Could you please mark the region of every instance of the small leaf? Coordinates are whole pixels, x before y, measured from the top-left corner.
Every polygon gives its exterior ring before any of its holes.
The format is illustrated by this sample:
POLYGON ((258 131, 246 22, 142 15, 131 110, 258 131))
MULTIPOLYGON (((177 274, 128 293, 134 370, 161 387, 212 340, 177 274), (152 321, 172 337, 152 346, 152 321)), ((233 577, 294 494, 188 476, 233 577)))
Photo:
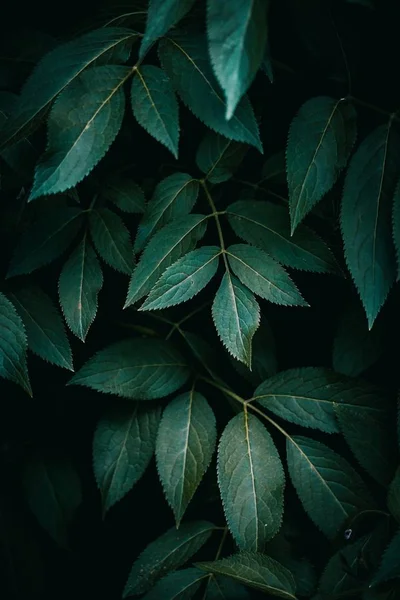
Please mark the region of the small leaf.
POLYGON ((161 69, 152 65, 143 65, 135 71, 135 75, 132 82, 131 95, 131 102, 133 114, 138 122, 146 131, 170 150, 176 159, 178 156, 179 124, 179 109, 177 100, 170 81, 165 72, 161 69))
POLYGON ((106 208, 90 211, 89 220, 90 233, 96 250, 106 263, 115 269, 125 274, 131 274, 134 262, 133 253, 129 232, 121 218, 117 214, 106 208))
POLYGON ((387 500, 387 504, 390 511, 393 516, 397 521, 400 525, 400 467, 398 467, 395 475, 389 486, 387 500))
POLYGON ((101 392, 114 394, 122 397, 140 400, 150 400, 164 397, 180 388, 186 381, 189 375, 185 362, 179 353, 167 342, 157 339, 150 339, 135 338, 121 341, 108 346, 96 354, 73 376, 68 385, 82 385, 101 392))
POLYGON ((73 81, 57 99, 50 113, 48 121, 48 147, 36 168, 34 184, 29 199, 30 201, 40 196, 64 191, 76 185, 91 171, 106 153, 119 132, 125 109, 125 98, 122 86, 133 71, 128 67, 114 65, 94 67, 86 71, 73 81))
POLYGON ((373 508, 373 502, 364 483, 358 474, 345 459, 325 445, 310 438, 295 436, 287 439, 287 458, 290 477, 306 512, 315 525, 330 539, 334 539, 347 520, 363 510, 373 508))
POLYGON ((373 577, 370 585, 374 586, 380 583, 396 578, 400 578, 400 528, 392 539, 383 556, 381 564, 378 570, 373 577))
POLYGON ((158 600, 161 598, 164 600, 190 600, 198 590, 204 580, 207 576, 204 572, 196 568, 188 568, 173 572, 164 577, 156 583, 154 587, 143 597, 143 600, 158 600))
POLYGON ((244 144, 230 140, 212 131, 208 131, 199 145, 196 155, 196 164, 201 171, 206 174, 205 179, 210 183, 215 184, 223 182, 231 178, 234 172, 242 162, 244 157, 248 150, 248 146, 244 144))
POLYGON ((153 195, 146 208, 145 214, 139 225, 137 235, 134 246, 135 252, 142 251, 148 241, 160 227, 178 218, 190 213, 197 199, 199 191, 199 183, 186 173, 175 173, 162 180, 156 187, 153 195))
POLYGON ((123 598, 133 595, 141 594, 149 590, 160 577, 178 568, 190 559, 207 541, 215 528, 212 523, 205 521, 193 521, 182 524, 178 531, 175 527, 168 530, 164 534, 148 545, 134 563, 130 572, 123 594, 123 598))
POLYGON ((204 600, 249 600, 250 597, 247 589, 233 579, 227 577, 210 575, 205 595, 204 600))
POLYGON ((341 214, 341 224, 346 262, 361 298, 366 314, 370 330, 380 310, 396 277, 395 259, 391 237, 391 203, 398 175, 397 167, 400 157, 400 136, 388 125, 383 125, 374 130, 361 144, 352 158, 347 172, 344 187, 341 214))
POLYGON ((101 191, 103 197, 112 202, 123 212, 132 213, 143 213, 145 209, 145 199, 143 191, 135 182, 130 179, 117 176, 113 176, 106 180, 105 184, 101 191))
POLYGON ((295 600, 295 582, 291 573, 278 562, 274 560, 267 555, 253 552, 243 552, 223 559, 210 562, 205 562, 197 563, 197 566, 207 572, 230 577, 239 582, 268 594, 290 600, 295 600))
POLYGON ((336 100, 329 97, 321 96, 309 100, 303 105, 291 123, 286 154, 290 212, 292 234, 298 225, 311 210, 333 186, 342 170, 346 165, 356 138, 356 113, 352 105, 344 99, 336 100))
POLYGON ((227 99, 226 119, 231 119, 241 98, 246 92, 253 80, 263 60, 267 39, 267 24, 266 20, 268 3, 264 0, 243 0, 226 2, 225 0, 207 0, 207 30, 210 56, 213 69, 227 99))
POLYGON ((129 492, 145 471, 153 455, 157 431, 161 415, 161 409, 157 407, 139 407, 136 403, 133 407, 129 405, 123 405, 113 410, 100 420, 95 433, 93 443, 93 466, 97 484, 101 492, 103 509, 104 513, 129 492))
POLYGON ((215 449, 216 439, 216 423, 214 414, 204 396, 193 391, 184 393, 169 403, 164 411, 157 436, 156 449, 157 468, 166 498, 174 513, 175 519, 178 527, 189 503, 202 479, 208 467, 215 449))
POLYGON ((73 371, 72 358, 71 350, 61 317, 55 308, 50 298, 38 287, 30 287, 22 289, 11 294, 9 296, 21 318, 24 324, 27 336, 28 344, 28 348, 34 353, 44 360, 56 365, 67 369, 73 371))
POLYGON ((162 228, 151 240, 143 253, 139 262, 132 275, 124 308, 128 307, 148 294, 166 269, 182 256, 193 249, 205 233, 207 225, 207 216, 191 214, 176 220, 162 228))
POLYGON ((240 550, 256 551, 262 552, 267 541, 274 537, 281 525, 283 513, 283 495, 285 483, 285 477, 280 458, 270 434, 258 418, 244 411, 232 419, 226 427, 221 437, 218 450, 218 481, 228 526, 240 550))
POLYGON ((260 319, 260 311, 258 303, 251 292, 241 284, 239 280, 228 272, 226 272, 214 299, 212 307, 212 314, 215 326, 219 336, 224 345, 233 356, 251 368, 252 358, 252 339, 259 325, 260 319))
POLYGON ((194 250, 179 259, 174 263, 165 271, 152 289, 147 299, 139 310, 147 310, 162 309, 179 304, 191 299, 205 287, 216 273, 219 263, 218 259, 221 253, 220 248, 215 246, 204 246, 204 247, 194 250))
POLYGON ((204 36, 196 35, 180 35, 170 39, 165 39, 160 42, 159 49, 160 59, 175 88, 182 100, 193 113, 198 118, 208 127, 227 138, 252 145, 262 152, 262 145, 260 140, 258 128, 250 102, 246 96, 241 99, 230 121, 225 120, 227 105, 222 95, 210 65, 204 36))
POLYGON ((147 21, 145 31, 140 48, 139 57, 141 60, 156 40, 164 35, 188 13, 194 4, 196 0, 150 0, 147 12, 147 21))
POLYGON ((11 302, 0 291, 0 377, 10 380, 19 385, 32 397, 32 394, 26 362, 27 344, 27 339, 23 322, 11 302))

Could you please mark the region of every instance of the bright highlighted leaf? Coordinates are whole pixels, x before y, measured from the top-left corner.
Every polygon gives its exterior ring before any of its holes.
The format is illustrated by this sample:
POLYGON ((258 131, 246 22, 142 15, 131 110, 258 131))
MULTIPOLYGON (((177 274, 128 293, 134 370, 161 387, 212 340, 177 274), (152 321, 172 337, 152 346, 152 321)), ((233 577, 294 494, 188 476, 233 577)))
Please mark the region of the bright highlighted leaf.
POLYGON ((190 252, 171 265, 163 274, 152 289, 148 297, 139 310, 149 310, 160 309, 176 305, 191 299, 205 287, 216 273, 219 263, 218 258, 221 252, 220 248, 215 246, 206 246, 190 252))
POLYGON ((207 541, 215 528, 212 523, 205 521, 193 521, 183 523, 178 531, 175 526, 167 531, 161 536, 148 545, 134 563, 130 572, 123 594, 123 598, 133 595, 141 594, 150 589, 159 578, 178 568, 190 559, 207 541))
POLYGON ((270 434, 258 418, 244 411, 232 419, 226 427, 221 437, 218 450, 218 481, 228 526, 240 550, 263 552, 266 542, 272 538, 280 528, 283 514, 283 495, 285 483, 285 477, 280 458, 270 434))
POLYGON ((308 306, 300 294, 297 288, 282 266, 273 259, 262 250, 258 248, 243 244, 231 245, 227 250, 229 264, 233 271, 240 281, 254 293, 265 299, 278 304, 285 305, 289 305, 308 306))
POLYGON ((382 125, 376 129, 361 143, 351 161, 347 172, 344 186, 341 215, 341 225, 347 265, 360 295, 367 317, 370 330, 396 278, 396 267, 391 234, 391 212, 392 200, 398 176, 398 165, 400 158, 400 136, 388 125, 382 125))
POLYGON ((204 572, 199 569, 193 568, 188 568, 173 572, 159 580, 151 590, 143 598, 143 600, 158 600, 161 598, 164 600, 188 600, 192 598, 199 588, 207 576, 204 572))
POLYGON ((99 66, 86 71, 73 81, 57 99, 50 113, 48 121, 48 147, 36 169, 34 183, 29 200, 45 195, 64 191, 76 185, 91 171, 106 153, 117 135, 121 126, 125 108, 125 98, 122 86, 132 72, 131 67, 115 66, 99 66))
POLYGON ((164 412, 157 435, 156 454, 158 473, 168 502, 173 510, 178 527, 188 505, 203 477, 208 467, 215 449, 216 439, 216 423, 214 414, 205 398, 193 390, 179 396, 168 404, 164 412))
POLYGON ((206 175, 205 179, 209 182, 214 184, 223 182, 231 178, 234 172, 241 163, 248 150, 248 146, 244 144, 230 140, 223 136, 213 132, 214 131, 208 131, 199 146, 196 155, 196 163, 199 169, 206 175))
POLYGON ((27 346, 27 339, 23 322, 11 302, 0 291, 0 377, 10 380, 19 385, 30 395, 32 395, 27 368, 26 360, 27 346))
POLYGON ((130 179, 117 176, 113 176, 106 180, 105 184, 101 192, 103 197, 112 202, 123 212, 132 213, 143 213, 145 209, 145 199, 143 191, 135 182, 130 179))
POLYGON ((165 34, 188 13, 196 0, 150 0, 147 12, 147 18, 146 29, 142 41, 139 53, 139 58, 143 58, 154 42, 165 34))
POLYGON ((241 98, 246 92, 253 80, 263 60, 267 41, 267 13, 268 3, 264 0, 231 0, 227 2, 223 0, 207 0, 207 31, 211 61, 214 71, 227 99, 226 118, 231 119, 241 98))
POLYGON ((207 224, 206 216, 192 214, 178 219, 162 228, 152 239, 146 247, 137 266, 133 272, 129 286, 127 298, 124 309, 148 294, 166 269, 183 255, 192 250, 205 233, 207 224))
POLYGON ((152 65, 144 65, 137 69, 132 82, 131 95, 131 102, 133 114, 138 122, 146 131, 170 150, 176 159, 178 156, 179 124, 179 112, 178 103, 170 81, 165 72, 161 69, 152 65))
POLYGON ((356 138, 356 114, 352 105, 344 99, 336 100, 329 97, 321 96, 309 100, 302 106, 292 122, 290 128, 286 155, 287 165, 287 176, 289 192, 289 203, 292 232, 317 203, 333 186, 342 170, 346 165, 356 138))
POLYGON ((89 224, 91 236, 96 250, 106 263, 115 269, 126 274, 131 274, 134 262, 133 253, 129 232, 121 218, 110 210, 105 208, 96 210, 92 210, 89 215, 89 224))
POLYGON ((400 577, 400 528, 392 539, 383 556, 381 564, 377 572, 373 577, 371 585, 375 586, 380 583, 391 580, 391 579, 400 577))
POLYGON ((135 252, 141 252, 154 233, 163 225, 183 216, 190 213, 197 199, 199 191, 199 183, 186 173, 175 173, 159 182, 155 189, 154 193, 148 204, 143 218, 139 225, 137 234, 134 246, 135 252))
POLYGON ((122 405, 102 418, 98 424, 93 441, 93 465, 97 484, 101 492, 103 509, 104 513, 129 492, 137 481, 141 478, 149 463, 154 451, 156 435, 161 415, 160 407, 151 408, 136 405, 132 406, 122 405))
POLYGON ((334 539, 345 523, 361 511, 373 508, 374 504, 364 483, 358 474, 346 460, 327 446, 310 438, 295 436, 287 439, 287 458, 290 477, 306 512, 318 528, 330 539, 334 539))
POLYGON ((115 343, 98 352, 74 375, 69 384, 83 385, 100 392, 108 393, 127 398, 142 400, 148 400, 161 398, 179 389, 186 381, 189 375, 189 371, 181 355, 167 342, 157 339, 146 339, 136 338, 115 343))
POLYGON ((230 139, 252 145, 262 152, 262 146, 257 125, 251 105, 246 96, 241 99, 230 121, 227 121, 225 117, 227 106, 211 68, 208 56, 205 36, 193 35, 181 35, 173 39, 161 40, 159 48, 160 60, 182 100, 195 116, 216 132, 230 139))
POLYGON ((39 287, 30 287, 19 290, 13 293, 9 296, 21 318, 24 324, 27 336, 28 344, 28 348, 34 353, 44 360, 56 365, 67 369, 73 371, 72 358, 71 350, 61 317, 48 296, 39 287))
POLYGON ((226 272, 214 299, 212 307, 212 315, 217 332, 224 345, 233 356, 251 368, 252 358, 252 339, 259 325, 260 319, 260 311, 259 306, 253 294, 234 276, 226 272))
POLYGON ((289 216, 286 208, 263 201, 238 201, 228 207, 227 211, 229 222, 236 234, 247 242, 260 248, 269 254, 284 266, 309 271, 324 273, 338 273, 338 267, 332 253, 323 241, 311 230, 303 225, 298 227, 295 233, 291 237, 290 230, 289 216))

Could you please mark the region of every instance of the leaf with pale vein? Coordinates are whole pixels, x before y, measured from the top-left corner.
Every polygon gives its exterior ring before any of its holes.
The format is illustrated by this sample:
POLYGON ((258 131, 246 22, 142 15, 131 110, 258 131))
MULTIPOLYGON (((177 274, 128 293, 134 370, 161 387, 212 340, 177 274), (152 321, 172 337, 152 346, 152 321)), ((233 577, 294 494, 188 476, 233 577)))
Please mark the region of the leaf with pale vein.
POLYGON ((27 338, 23 322, 12 304, 3 293, 0 292, 0 376, 6 379, 10 380, 19 385, 32 397, 32 392, 30 384, 26 361, 27 345, 27 338))
POLYGON ((230 140, 223 136, 212 131, 206 133, 199 146, 196 155, 196 163, 199 169, 206 175, 205 179, 210 183, 217 184, 225 181, 231 178, 234 172, 239 166, 248 150, 248 145, 230 140))
POLYGON ((146 27, 140 48, 139 57, 141 60, 156 40, 164 35, 188 13, 194 4, 196 0, 150 0, 147 12, 147 20, 146 27))
POLYGON ((101 191, 102 196, 115 204, 121 211, 129 213, 143 213, 145 209, 145 197, 142 189, 132 179, 121 177, 116 175, 107 179, 101 191))
POLYGON ((108 265, 125 274, 131 274, 134 263, 133 250, 129 231, 119 215, 106 208, 101 208, 96 210, 92 210, 89 215, 89 228, 93 243, 98 253, 108 265))

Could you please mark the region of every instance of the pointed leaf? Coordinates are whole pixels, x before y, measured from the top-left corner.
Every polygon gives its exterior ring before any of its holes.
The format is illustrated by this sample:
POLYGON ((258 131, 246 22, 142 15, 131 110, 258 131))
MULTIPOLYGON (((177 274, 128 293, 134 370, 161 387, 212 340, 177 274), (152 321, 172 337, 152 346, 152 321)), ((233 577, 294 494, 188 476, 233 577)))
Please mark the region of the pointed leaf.
POLYGON ((131 274, 133 267, 133 249, 131 243, 129 232, 121 218, 117 214, 106 208, 102 208, 97 210, 92 210, 89 215, 89 224, 91 236, 96 250, 106 263, 115 269, 125 274, 131 274))
POLYGON ((214 414, 207 401, 203 396, 192 389, 170 402, 164 411, 157 436, 156 449, 157 468, 166 498, 174 513, 178 527, 188 505, 203 477, 208 467, 215 449, 216 439, 216 423, 214 414))
POLYGON ((262 152, 262 145, 260 140, 258 128, 250 102, 246 96, 241 99, 231 120, 227 121, 225 117, 227 106, 212 71, 208 56, 205 36, 195 35, 181 35, 170 39, 161 40, 159 47, 160 60, 182 100, 198 119, 218 133, 230 139, 252 145, 262 152))
POLYGON ((113 176, 106 180, 105 184, 101 191, 103 197, 112 202, 123 212, 132 213, 143 213, 145 209, 145 199, 143 191, 135 182, 130 179, 117 176, 113 176))
POLYGON ((48 121, 48 146, 36 169, 34 183, 29 200, 45 195, 64 191, 76 185, 91 171, 106 153, 119 132, 125 109, 125 98, 122 86, 132 72, 131 68, 113 65, 94 67, 86 71, 76 78, 57 99, 50 113, 48 121))
POLYGON ((0 291, 0 377, 10 380, 19 385, 30 395, 32 395, 26 361, 27 345, 27 339, 23 322, 11 302, 0 291))
POLYGON ((398 467, 395 476, 390 484, 388 491, 387 504, 390 511, 393 516, 397 521, 400 525, 400 467, 398 467))
POLYGON ((207 30, 210 56, 213 69, 227 99, 226 119, 231 119, 238 103, 251 84, 263 60, 267 39, 267 11, 268 3, 264 0, 232 0, 228 3, 224 0, 207 0, 207 30))
POLYGON ((292 122, 290 128, 286 155, 287 165, 287 176, 289 192, 289 203, 292 233, 310 211, 333 186, 342 170, 346 165, 356 138, 356 113, 352 105, 344 99, 336 100, 330 97, 320 96, 309 100, 302 106, 292 122))
POLYGON ((156 40, 164 35, 188 13, 194 4, 196 0, 150 0, 147 12, 147 21, 145 31, 140 48, 139 57, 141 60, 156 40))
POLYGON ((208 131, 199 146, 196 155, 196 164, 201 171, 206 174, 205 179, 210 183, 217 184, 225 181, 231 178, 234 172, 239 166, 248 150, 248 146, 244 144, 230 140, 212 131, 208 131))
POLYGON ((73 377, 68 384, 82 385, 101 392, 114 394, 122 397, 140 400, 150 400, 164 397, 180 388, 186 381, 189 375, 185 362, 179 353, 167 342, 157 339, 147 339, 136 338, 121 341, 106 347, 93 356, 73 377))
POLYGON ((278 152, 268 158, 265 162, 263 166, 262 173, 262 182, 270 179, 278 178, 279 182, 286 180, 285 152, 278 152))
POLYGON ((361 298, 367 317, 370 330, 381 308, 396 277, 395 259, 391 237, 391 204, 398 175, 397 167, 400 159, 400 137, 388 124, 377 128, 361 143, 351 161, 347 172, 344 187, 341 214, 341 227, 347 264, 361 298))
POLYGON ((214 323, 218 334, 222 342, 229 352, 236 358, 247 365, 251 368, 252 358, 252 339, 259 325, 260 319, 260 311, 259 306, 253 294, 234 276, 226 272, 214 299, 212 307, 212 314, 214 323))
POLYGON ((226 427, 221 437, 218 450, 218 481, 225 513, 229 528, 240 550, 263 552, 266 542, 276 534, 280 527, 283 514, 283 495, 285 483, 285 477, 280 458, 270 434, 258 418, 244 411, 232 419, 226 427))
POLYGON ((372 579, 371 585, 375 585, 392 579, 400 577, 400 528, 392 539, 383 556, 381 564, 377 572, 372 579))
POLYGON ((133 564, 122 597, 144 593, 152 587, 155 581, 165 574, 178 568, 190 559, 207 541, 215 528, 212 523, 205 521, 192 521, 183 523, 178 531, 175 526, 167 531, 161 536, 149 544, 133 564))
POLYGON ((197 591, 207 576, 204 572, 196 568, 188 568, 171 573, 157 582, 153 588, 143 598, 143 600, 158 600, 161 598, 164 600, 190 600, 197 591))
POLYGON ((205 595, 204 600, 249 600, 250 596, 246 588, 234 580, 227 577, 216 576, 212 574, 209 578, 205 595))
POLYGON ((122 405, 110 412, 100 420, 95 433, 93 443, 93 464, 97 485, 101 492, 103 509, 104 513, 129 492, 145 471, 153 455, 157 431, 161 415, 161 407, 140 407, 136 403, 134 406, 122 405))

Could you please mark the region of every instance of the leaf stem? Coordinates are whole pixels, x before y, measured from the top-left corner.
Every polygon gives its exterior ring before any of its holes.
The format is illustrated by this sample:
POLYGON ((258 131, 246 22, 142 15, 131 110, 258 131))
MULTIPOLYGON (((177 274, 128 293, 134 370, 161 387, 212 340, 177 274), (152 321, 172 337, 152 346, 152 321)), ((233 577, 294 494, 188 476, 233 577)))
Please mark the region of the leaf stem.
POLYGON ((229 269, 228 264, 225 252, 225 244, 221 224, 219 218, 219 214, 220 214, 217 210, 214 202, 209 191, 205 179, 198 180, 203 188, 212 212, 210 216, 214 217, 217 229, 221 250, 226 270, 228 273, 229 269))

